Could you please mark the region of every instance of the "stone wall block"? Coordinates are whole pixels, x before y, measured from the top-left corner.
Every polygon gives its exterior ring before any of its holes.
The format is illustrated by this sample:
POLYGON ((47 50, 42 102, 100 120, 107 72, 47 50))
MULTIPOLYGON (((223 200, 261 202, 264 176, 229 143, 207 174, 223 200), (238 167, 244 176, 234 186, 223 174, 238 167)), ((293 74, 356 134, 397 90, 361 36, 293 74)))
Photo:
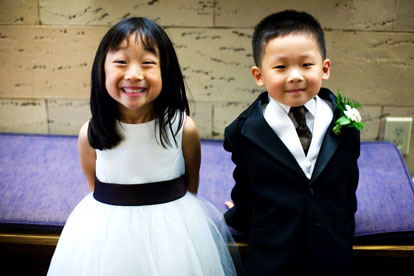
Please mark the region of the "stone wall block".
POLYGON ((124 18, 132 16, 143 17, 147 17, 162 25, 173 26, 213 26, 213 18, 214 0, 183 0, 179 1, 169 0, 162 1, 158 0, 141 0, 133 1, 129 0, 109 1, 100 0, 96 1, 92 0, 76 0, 72 1, 60 0, 39 0, 40 17, 43 24, 56 24, 85 25, 113 25, 124 18))
POLYGON ((213 104, 209 102, 190 102, 190 109, 191 113, 190 115, 196 124, 199 131, 201 137, 207 139, 211 139, 212 137, 212 114, 213 104))
POLYGON ((16 25, 25 24, 39 24, 38 9, 38 0, 0 0, 0 24, 18 24, 16 25))
POLYGON ((413 32, 414 30, 414 1, 410 0, 396 0, 396 3, 395 22, 393 27, 393 31, 402 31, 413 32))
POLYGON ((26 100, 4 99, 0 99, 0 132, 25 133, 48 134, 47 115, 46 104, 44 100, 26 100))
POLYGON ((174 29, 168 29, 174 44, 184 76, 193 96, 195 101, 224 102, 235 101, 233 100, 250 102, 256 98, 258 92, 264 90, 257 87, 250 73, 250 69, 253 64, 252 52, 250 44, 251 36, 251 30, 225 29, 174 29))
POLYGON ((26 97, 78 98, 89 98, 90 88, 90 74, 95 53, 100 40, 107 28, 69 28, 63 27, 55 28, 35 26, 24 27, 18 26, 2 26, 0 30, 0 61, 3 65, 0 69, 0 96, 21 98, 26 97))
POLYGON ((380 0, 381 1, 371 0, 359 0, 355 1, 351 0, 338 1, 322 0, 299 0, 297 1, 283 0, 278 1, 266 0, 246 1, 241 5, 239 0, 217 0, 216 13, 216 26, 241 27, 253 27, 257 25, 261 19, 272 13, 288 9, 303 10, 313 15, 321 24, 324 28, 333 29, 374 30, 391 30, 394 22, 394 1, 380 0))
POLYGON ((340 88, 343 94, 355 99, 364 105, 390 105, 411 106, 414 102, 414 34, 406 33, 334 32, 327 32, 327 56, 331 59, 332 63, 330 80, 324 84, 336 92, 340 88))
POLYGON ((82 125, 91 117, 89 101, 87 100, 67 100, 47 99, 48 112, 48 116, 49 130, 50 134, 77 135, 82 125))
POLYGON ((366 124, 363 130, 361 130, 361 141, 374 141, 379 139, 379 132, 380 128, 381 116, 382 107, 380 106, 364 106, 360 109, 360 113, 362 118, 362 122, 366 124))
POLYGON ((224 139, 224 129, 240 115, 251 103, 233 102, 229 102, 227 103, 215 103, 213 108, 213 139, 224 139))

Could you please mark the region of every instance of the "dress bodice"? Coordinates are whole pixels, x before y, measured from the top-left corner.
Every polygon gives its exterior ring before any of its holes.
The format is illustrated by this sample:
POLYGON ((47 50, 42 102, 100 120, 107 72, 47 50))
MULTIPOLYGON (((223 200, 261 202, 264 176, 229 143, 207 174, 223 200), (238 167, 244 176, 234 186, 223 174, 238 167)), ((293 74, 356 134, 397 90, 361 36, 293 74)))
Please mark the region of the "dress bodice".
MULTIPOLYGON (((158 126, 155 130, 156 119, 148 122, 140 124, 129 124, 118 121, 116 127, 124 139, 115 147, 108 150, 96 150, 97 157, 96 164, 96 176, 101 182, 125 184, 137 184, 161 181, 177 178, 185 173, 185 164, 181 146, 182 142, 182 126, 176 135, 177 147, 174 143, 172 132, 168 129, 168 136, 171 142, 172 146, 163 147, 159 141, 158 126)), ((179 119, 173 121, 173 131, 177 131, 179 119)))

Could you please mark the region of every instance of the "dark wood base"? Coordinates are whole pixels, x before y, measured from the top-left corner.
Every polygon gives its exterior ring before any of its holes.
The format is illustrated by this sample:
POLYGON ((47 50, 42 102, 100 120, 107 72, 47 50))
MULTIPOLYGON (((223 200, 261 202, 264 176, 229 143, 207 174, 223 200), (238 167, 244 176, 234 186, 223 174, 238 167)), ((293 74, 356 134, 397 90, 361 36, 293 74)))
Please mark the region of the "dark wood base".
MULTIPOLYGON (((0 275, 46 275, 47 271, 59 237, 58 233, 37 234, 19 233, 21 234, 9 233, 0 233, 0 275)), ((400 245, 396 246, 390 245, 355 245, 354 250, 357 275, 365 276, 372 275, 406 275, 406 271, 410 271, 414 262, 414 246, 408 246, 400 245)), ((237 249, 240 253, 243 262, 247 252, 247 243, 237 243, 237 249)), ((235 247, 229 247, 230 251, 234 251, 235 247)))

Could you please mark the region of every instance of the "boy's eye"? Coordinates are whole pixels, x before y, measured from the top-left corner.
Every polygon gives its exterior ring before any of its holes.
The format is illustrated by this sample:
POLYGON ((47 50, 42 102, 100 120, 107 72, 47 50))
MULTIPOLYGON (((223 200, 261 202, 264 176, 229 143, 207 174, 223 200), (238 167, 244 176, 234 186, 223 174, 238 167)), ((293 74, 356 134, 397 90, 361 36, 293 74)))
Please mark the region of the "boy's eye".
POLYGON ((284 65, 278 65, 273 68, 277 69, 284 69, 287 67, 284 65))
POLYGON ((305 63, 301 66, 305 67, 309 67, 313 65, 314 64, 309 63, 305 63))

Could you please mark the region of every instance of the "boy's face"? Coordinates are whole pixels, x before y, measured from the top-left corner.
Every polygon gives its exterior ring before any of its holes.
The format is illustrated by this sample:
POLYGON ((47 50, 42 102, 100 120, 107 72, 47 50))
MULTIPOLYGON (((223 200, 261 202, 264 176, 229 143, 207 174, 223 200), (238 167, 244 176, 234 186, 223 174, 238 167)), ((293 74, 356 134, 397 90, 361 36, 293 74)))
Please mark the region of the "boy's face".
POLYGON ((264 51, 260 67, 254 66, 251 71, 254 78, 258 86, 265 87, 272 98, 283 104, 294 107, 302 105, 317 95, 321 87, 322 81, 329 78, 331 64, 329 59, 323 60, 316 40, 312 36, 305 34, 291 34, 286 36, 278 37, 271 39, 264 47, 264 51))

